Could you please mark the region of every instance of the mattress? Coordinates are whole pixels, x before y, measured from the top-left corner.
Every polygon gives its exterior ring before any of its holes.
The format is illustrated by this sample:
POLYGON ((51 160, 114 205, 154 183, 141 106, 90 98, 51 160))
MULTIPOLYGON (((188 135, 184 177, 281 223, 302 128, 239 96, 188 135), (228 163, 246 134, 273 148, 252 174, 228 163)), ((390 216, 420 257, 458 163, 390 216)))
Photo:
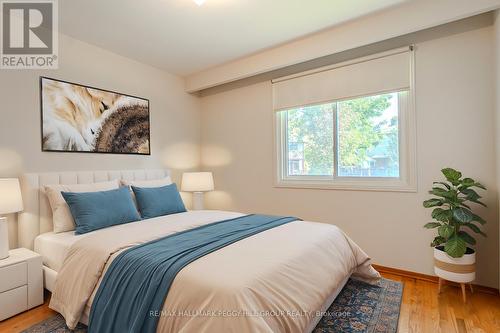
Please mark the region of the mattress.
MULTIPOLYGON (((208 254, 190 263, 177 274, 165 298, 163 307, 159 314, 157 332, 221 332, 225 331, 244 332, 310 332, 320 318, 317 312, 326 309, 341 289, 350 275, 367 280, 377 279, 380 275, 369 265, 369 257, 346 235, 336 226, 321 223, 302 221, 295 221, 265 231, 246 238, 208 254), (276 315, 277 310, 288 312, 276 315)), ((69 328, 74 328, 79 321, 86 322, 101 280, 110 264, 126 249, 163 237, 211 223, 243 216, 239 213, 216 211, 190 211, 121 225, 89 233, 85 239, 75 242, 67 252, 67 257, 58 275, 49 306, 62 314, 69 328)))
POLYGON ((36 237, 34 241, 34 251, 40 254, 42 257, 43 264, 55 271, 58 272, 62 266, 67 253, 71 246, 77 241, 87 236, 85 235, 75 235, 74 231, 67 232, 58 233, 50 232, 42 234, 36 237))

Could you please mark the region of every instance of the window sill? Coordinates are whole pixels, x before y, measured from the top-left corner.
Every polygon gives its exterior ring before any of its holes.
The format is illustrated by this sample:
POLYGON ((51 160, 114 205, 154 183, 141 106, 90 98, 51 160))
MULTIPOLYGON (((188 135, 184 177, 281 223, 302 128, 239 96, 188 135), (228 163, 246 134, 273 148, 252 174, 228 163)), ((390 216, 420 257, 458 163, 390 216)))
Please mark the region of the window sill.
POLYGON ((280 180, 275 182, 274 187, 279 188, 314 189, 329 190, 340 190, 363 191, 394 192, 417 192, 417 186, 400 180, 388 181, 386 179, 376 180, 334 180, 327 181, 321 180, 322 181, 304 180, 290 180, 280 180))

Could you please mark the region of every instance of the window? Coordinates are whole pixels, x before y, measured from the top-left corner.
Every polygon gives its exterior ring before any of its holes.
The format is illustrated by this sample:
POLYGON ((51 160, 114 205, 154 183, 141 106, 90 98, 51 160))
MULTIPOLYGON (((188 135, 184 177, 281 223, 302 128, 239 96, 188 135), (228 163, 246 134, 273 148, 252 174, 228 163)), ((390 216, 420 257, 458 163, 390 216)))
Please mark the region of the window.
POLYGON ((333 165, 333 152, 334 104, 329 104, 299 108, 283 111, 286 124, 286 140, 288 148, 288 154, 285 156, 288 160, 287 176, 299 176, 306 175, 321 176, 332 175, 333 165))
POLYGON ((281 86, 274 90, 275 103, 281 103, 283 107, 275 112, 276 126, 277 186, 353 189, 414 191, 416 182, 415 171, 414 121, 411 84, 393 90, 336 99, 321 103, 310 103, 295 107, 286 107, 288 103, 295 104, 311 94, 300 90, 315 83, 308 78, 309 82, 304 81, 299 84, 286 83, 285 89, 281 86), (298 94, 293 93, 298 86, 300 88, 298 94))
POLYGON ((337 143, 336 151, 338 158, 338 162, 336 166, 338 177, 382 177, 399 178, 399 130, 398 126, 399 110, 399 95, 403 100, 405 92, 401 92, 357 98, 336 103, 337 109, 337 143))

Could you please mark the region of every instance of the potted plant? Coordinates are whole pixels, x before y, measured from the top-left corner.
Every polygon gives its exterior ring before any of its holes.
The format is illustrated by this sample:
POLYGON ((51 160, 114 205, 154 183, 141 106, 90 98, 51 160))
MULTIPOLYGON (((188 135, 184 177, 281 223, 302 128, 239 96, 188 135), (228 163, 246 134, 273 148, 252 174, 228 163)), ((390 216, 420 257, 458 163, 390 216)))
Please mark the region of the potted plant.
POLYGON ((439 279, 439 291, 444 280, 453 281, 461 284, 464 302, 465 302, 465 283, 471 283, 475 278, 475 251, 472 247, 476 244, 476 240, 470 233, 471 231, 486 237, 485 233, 481 231, 480 226, 486 223, 484 219, 473 213, 470 204, 477 204, 487 207, 484 203, 480 201, 481 197, 475 189, 487 190, 484 186, 471 178, 462 178, 462 173, 449 167, 441 170, 447 181, 433 182, 433 189, 429 191, 434 197, 423 202, 424 208, 433 208, 431 217, 436 221, 427 223, 424 227, 428 229, 437 228, 438 235, 434 239, 430 245, 434 248, 434 270, 439 279))

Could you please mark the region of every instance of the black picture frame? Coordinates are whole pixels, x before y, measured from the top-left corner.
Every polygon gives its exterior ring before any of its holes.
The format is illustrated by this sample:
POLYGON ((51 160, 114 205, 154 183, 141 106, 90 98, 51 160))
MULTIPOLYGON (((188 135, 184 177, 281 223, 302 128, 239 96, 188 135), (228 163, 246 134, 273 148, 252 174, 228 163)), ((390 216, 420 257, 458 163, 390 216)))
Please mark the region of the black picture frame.
POLYGON ((118 92, 111 90, 99 88, 92 86, 83 84, 45 76, 39 76, 39 87, 40 109, 40 119, 41 151, 44 152, 72 153, 95 154, 127 155, 151 156, 151 116, 150 103, 149 99, 133 95, 118 92), (70 150, 45 149, 44 144, 44 128, 43 91, 43 81, 44 79, 82 87, 120 95, 123 96, 138 99, 147 102, 148 115, 147 119, 148 127, 148 153, 134 152, 125 152, 103 151, 70 150))

